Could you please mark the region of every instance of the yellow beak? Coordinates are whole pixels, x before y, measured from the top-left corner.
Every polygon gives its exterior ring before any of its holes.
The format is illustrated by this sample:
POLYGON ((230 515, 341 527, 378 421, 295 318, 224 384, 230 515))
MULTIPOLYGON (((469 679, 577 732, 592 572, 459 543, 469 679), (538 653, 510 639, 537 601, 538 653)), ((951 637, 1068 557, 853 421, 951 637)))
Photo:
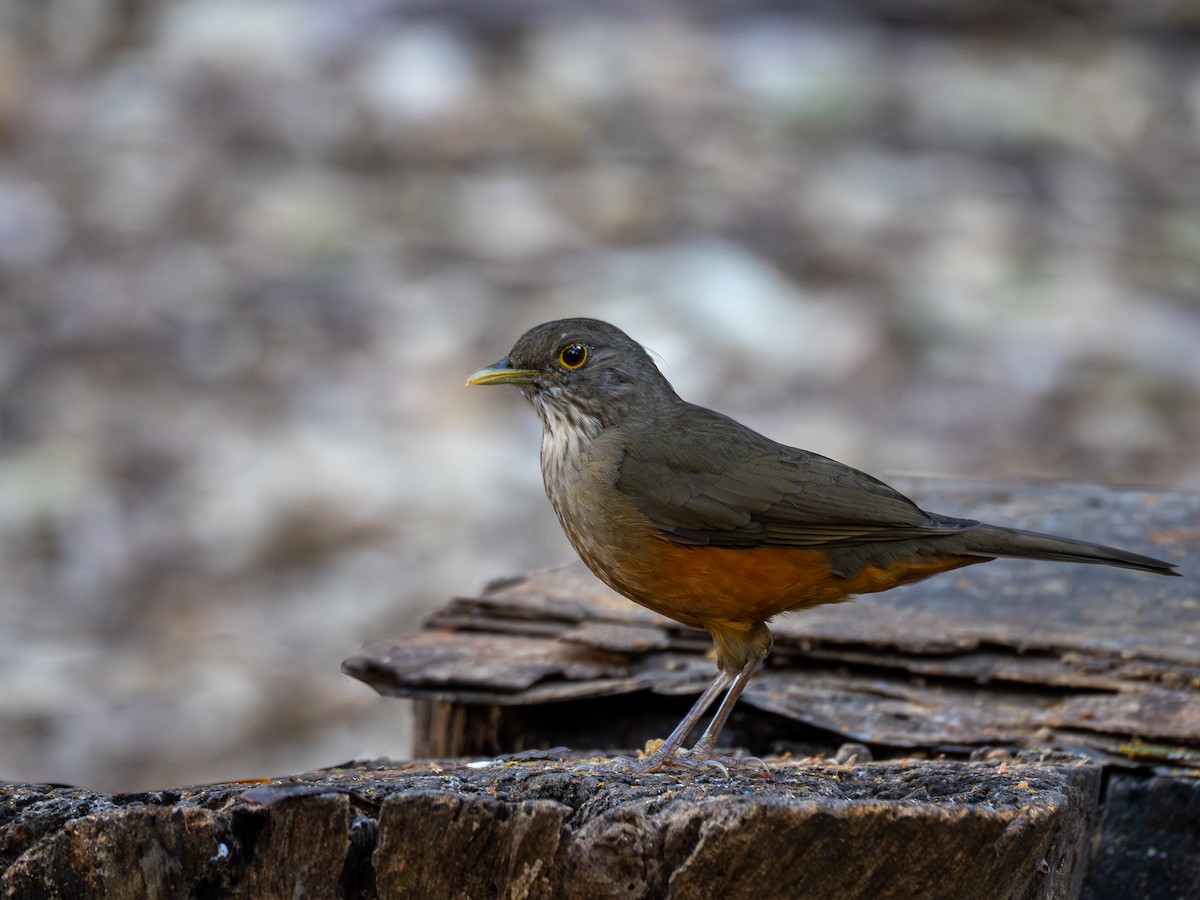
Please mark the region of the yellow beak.
POLYGON ((540 373, 536 370, 513 368, 507 359, 502 359, 496 363, 480 369, 470 376, 466 385, 513 384, 520 384, 532 382, 540 373))

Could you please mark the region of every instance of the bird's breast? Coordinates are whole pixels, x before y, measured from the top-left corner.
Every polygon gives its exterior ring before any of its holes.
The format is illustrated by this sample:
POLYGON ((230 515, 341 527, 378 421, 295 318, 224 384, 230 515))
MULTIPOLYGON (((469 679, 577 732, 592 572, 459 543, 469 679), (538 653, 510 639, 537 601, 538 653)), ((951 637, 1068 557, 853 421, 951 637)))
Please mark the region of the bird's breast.
POLYGON ((619 567, 631 541, 647 539, 647 524, 630 502, 615 486, 623 451, 620 430, 605 429, 599 421, 568 409, 548 407, 541 411, 544 425, 541 453, 541 466, 546 493, 567 537, 588 566, 603 578, 605 573, 619 567))

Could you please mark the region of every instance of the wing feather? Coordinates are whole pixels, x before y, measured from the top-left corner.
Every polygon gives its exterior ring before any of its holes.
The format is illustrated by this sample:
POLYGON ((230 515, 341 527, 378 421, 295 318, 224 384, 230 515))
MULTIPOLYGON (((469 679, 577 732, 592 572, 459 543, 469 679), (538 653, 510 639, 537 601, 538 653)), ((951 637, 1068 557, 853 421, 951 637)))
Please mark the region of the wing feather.
POLYGON ((833 547, 958 533, 979 526, 975 521, 927 514, 902 494, 872 476, 823 456, 776 443, 720 414, 687 404, 675 416, 654 421, 655 440, 630 441, 615 484, 667 539, 682 543, 738 548, 768 546, 791 547, 833 547))

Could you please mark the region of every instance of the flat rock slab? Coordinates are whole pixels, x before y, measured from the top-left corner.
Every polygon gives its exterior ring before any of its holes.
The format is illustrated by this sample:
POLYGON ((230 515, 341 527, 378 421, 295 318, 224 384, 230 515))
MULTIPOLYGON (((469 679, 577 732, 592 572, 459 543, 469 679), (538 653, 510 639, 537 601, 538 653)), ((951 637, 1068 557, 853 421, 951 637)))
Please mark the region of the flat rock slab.
POLYGON ((1099 790, 1099 769, 1075 761, 986 763, 898 762, 849 765, 810 761, 771 761, 771 770, 630 775, 577 768, 579 760, 525 757, 475 763, 359 763, 272 782, 223 784, 138 794, 105 795, 68 787, 8 784, 0 795, 0 889, 5 897, 520 897, 927 898, 1070 897, 1080 888, 1099 790))

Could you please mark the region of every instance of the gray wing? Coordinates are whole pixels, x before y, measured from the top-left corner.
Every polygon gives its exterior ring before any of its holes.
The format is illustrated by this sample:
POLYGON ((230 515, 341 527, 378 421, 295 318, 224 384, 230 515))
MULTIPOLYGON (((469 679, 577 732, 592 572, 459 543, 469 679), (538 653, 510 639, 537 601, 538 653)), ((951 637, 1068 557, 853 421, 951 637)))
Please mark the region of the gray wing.
POLYGON ((622 461, 615 485, 662 534, 674 542, 733 548, 763 547, 830 547, 958 533, 978 527, 978 522, 928 514, 890 486, 860 471, 819 455, 776 443, 713 411, 688 405, 686 415, 655 423, 656 441, 632 441, 622 461))

